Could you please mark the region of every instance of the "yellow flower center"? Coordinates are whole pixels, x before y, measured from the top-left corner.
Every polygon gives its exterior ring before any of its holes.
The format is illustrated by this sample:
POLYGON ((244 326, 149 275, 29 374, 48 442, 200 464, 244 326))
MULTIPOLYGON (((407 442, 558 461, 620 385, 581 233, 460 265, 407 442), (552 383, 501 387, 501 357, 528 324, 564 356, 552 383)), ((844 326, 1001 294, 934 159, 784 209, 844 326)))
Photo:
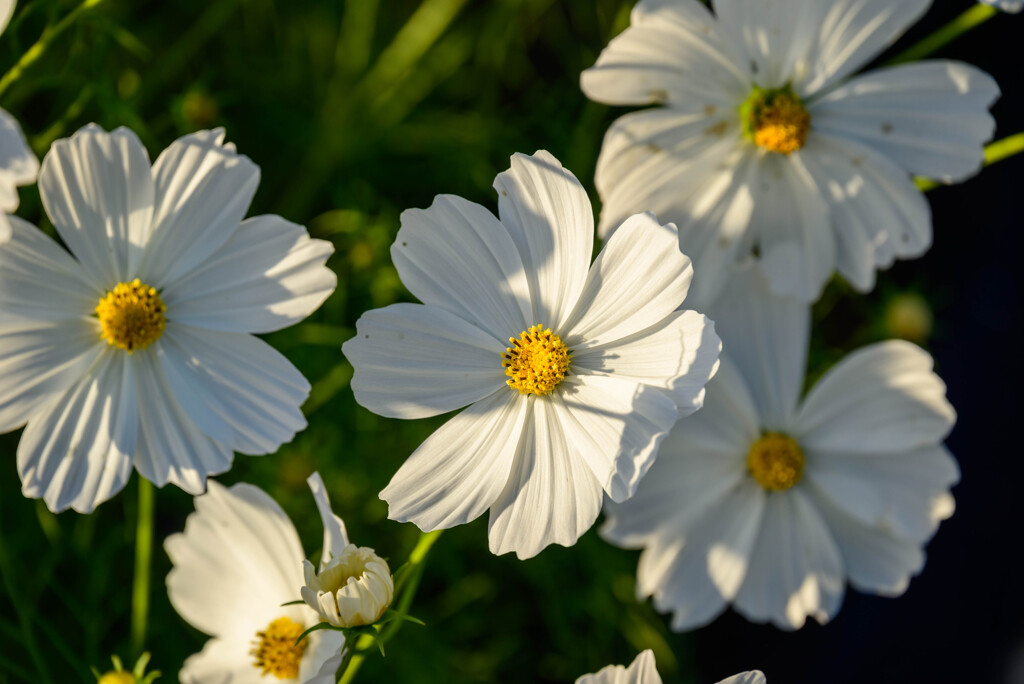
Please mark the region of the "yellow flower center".
POLYGON ((502 364, 509 379, 506 383, 521 394, 548 395, 564 378, 569 366, 571 354, 558 335, 540 325, 535 325, 520 334, 519 338, 509 338, 510 345, 502 355, 502 364))
POLYGON ((784 434, 767 432, 751 446, 747 459, 747 467, 754 479, 768 491, 785 491, 801 481, 805 463, 805 456, 797 442, 792 438, 784 434))
POLYGON ((304 627, 286 617, 280 617, 270 623, 265 630, 256 633, 255 647, 249 652, 255 659, 254 666, 261 671, 261 676, 271 674, 280 679, 298 678, 302 655, 308 644, 307 638, 296 644, 296 640, 304 632, 304 627))
POLYGON ((124 671, 109 671, 98 680, 98 684, 135 684, 136 681, 134 676, 130 672, 124 671))
POLYGON ((740 109, 743 122, 744 134, 761 148, 774 152, 787 155, 800 149, 804 146, 810 126, 810 116, 797 95, 788 87, 768 92, 757 87, 740 109))
POLYGON ((120 283, 99 300, 95 310, 101 325, 101 336, 111 345, 129 352, 146 348, 160 337, 165 327, 165 307, 156 289, 145 284, 137 278, 130 282, 120 283))

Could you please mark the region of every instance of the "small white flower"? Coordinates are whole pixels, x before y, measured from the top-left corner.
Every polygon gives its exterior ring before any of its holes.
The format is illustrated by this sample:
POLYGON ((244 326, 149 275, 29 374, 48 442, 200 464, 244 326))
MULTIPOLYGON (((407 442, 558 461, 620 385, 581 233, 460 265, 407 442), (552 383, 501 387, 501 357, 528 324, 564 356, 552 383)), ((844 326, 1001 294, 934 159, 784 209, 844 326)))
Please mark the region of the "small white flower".
POLYGON ((653 596, 656 609, 673 612, 672 629, 688 630, 710 622, 729 605, 753 621, 770 621, 783 629, 799 629, 809 616, 824 624, 838 612, 847 580, 858 590, 889 596, 901 595, 924 564, 923 545, 955 508, 949 488, 960 479, 957 464, 942 444, 956 417, 945 397, 945 385, 932 370, 932 357, 914 345, 903 341, 882 342, 859 350, 838 363, 801 399, 809 331, 809 306, 770 296, 760 273, 740 272, 712 312, 727 347, 719 372, 709 385, 704 409, 680 423, 664 443, 659 459, 630 501, 610 507, 602 535, 619 546, 644 549, 638 567, 638 596, 653 596))
MULTIPOLYGON (((12 212, 17 209, 19 202, 17 187, 34 183, 39 169, 39 161, 29 147, 19 124, 8 112, 0 108, 0 212, 12 212)), ((0 0, 0 34, 5 30, 16 6, 15 0, 0 0)), ((10 237, 10 227, 0 214, 0 243, 10 237)))
POLYGON ((928 9, 932 0, 713 0, 714 14, 696 0, 641 0, 631 14, 631 26, 608 45, 593 67, 582 73, 581 86, 589 98, 612 105, 665 105, 625 115, 615 122, 605 137, 595 178, 603 203, 600 231, 604 236, 635 210, 648 210, 679 225, 681 247, 698 265, 693 298, 705 306, 712 301, 738 264, 754 258, 777 294, 813 301, 836 269, 858 290, 873 288, 876 268, 888 268, 896 258, 919 257, 932 243, 930 208, 911 178, 913 174, 955 183, 976 173, 983 163, 983 143, 991 138, 995 124, 987 110, 1000 92, 992 77, 964 63, 940 60, 901 65, 852 76, 914 23, 928 9))
POLYGON ((319 572, 308 560, 303 563, 305 583, 301 591, 301 596, 308 606, 319 613, 320 619, 338 627, 348 628, 372 624, 381 618, 393 600, 394 594, 394 582, 387 562, 375 554, 373 549, 349 544, 335 557, 325 556, 319 572))
POLYGON ((152 165, 136 134, 121 128, 109 134, 90 124, 68 139, 56 141, 43 161, 39 182, 42 203, 71 255, 34 226, 9 216, 12 237, 0 247, 0 433, 26 425, 18 446, 17 464, 25 497, 43 498, 50 509, 88 512, 121 490, 134 469, 160 487, 170 481, 193 495, 203 492, 207 475, 229 470, 234 452, 272 454, 306 424, 299 407, 310 391, 308 383, 285 357, 254 335, 284 328, 307 317, 333 291, 336 276, 323 264, 333 250, 329 243, 310 239, 304 228, 267 214, 242 221, 258 184, 259 168, 224 141, 224 131, 203 131, 178 139, 152 165))
MULTIPOLYGON (((662 684, 662 679, 657 671, 653 652, 649 649, 639 654, 628 668, 618 665, 610 665, 595 673, 582 676, 576 680, 576 684, 662 684)), ((766 679, 760 671, 751 671, 732 676, 717 684, 766 684, 766 679)))
POLYGON ((389 503, 389 518, 432 530, 468 523, 490 509, 490 550, 497 554, 513 551, 521 558, 531 558, 552 542, 570 547, 593 524, 602 505, 602 490, 617 502, 628 498, 654 459, 660 441, 679 415, 689 415, 701 405, 705 384, 716 369, 720 344, 708 319, 691 311, 678 311, 693 273, 688 258, 679 252, 675 226, 661 226, 649 213, 629 217, 592 264, 593 218, 589 200, 578 180, 545 151, 533 156, 513 155, 511 169, 496 177, 500 220, 481 206, 453 196, 439 195, 428 210, 406 210, 391 254, 403 282, 424 304, 397 304, 364 314, 357 323, 357 334, 342 347, 355 369, 352 385, 358 403, 381 415, 406 419, 432 416, 470 405, 431 436, 407 460, 380 495, 389 503))
MULTIPOLYGON (((296 645, 296 639, 307 629, 320 622, 316 612, 301 604, 283 605, 296 599, 303 584, 302 567, 305 557, 295 527, 279 505, 259 488, 242 482, 227 489, 211 480, 206 494, 195 498, 196 512, 188 516, 184 532, 168 536, 164 546, 174 566, 167 577, 168 596, 175 610, 191 625, 212 637, 201 652, 188 657, 178 677, 183 684, 225 683, 244 684, 283 680, 305 684, 333 684, 343 655, 344 637, 340 632, 326 630, 313 632, 296 645)), ((320 475, 315 472, 308 480, 324 526, 323 557, 339 552, 348 544, 344 523, 333 513, 320 475)))

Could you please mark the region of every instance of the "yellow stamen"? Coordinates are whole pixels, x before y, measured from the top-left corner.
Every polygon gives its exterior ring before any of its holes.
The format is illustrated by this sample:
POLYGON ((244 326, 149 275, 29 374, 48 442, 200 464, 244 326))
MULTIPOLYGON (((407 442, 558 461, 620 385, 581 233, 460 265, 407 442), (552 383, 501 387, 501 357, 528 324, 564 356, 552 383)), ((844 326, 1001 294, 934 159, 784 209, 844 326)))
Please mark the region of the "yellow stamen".
POLYGON ((563 379, 568 370, 571 354, 559 337, 550 330, 540 325, 535 325, 520 334, 519 338, 509 338, 510 345, 502 355, 502 364, 509 379, 506 384, 523 394, 548 395, 563 379))
POLYGON ((741 108, 745 133, 758 146, 769 151, 787 155, 804 147, 810 126, 810 116, 799 98, 789 87, 775 91, 765 91, 757 88, 741 108))
POLYGON ((95 310, 101 325, 101 336, 111 345, 129 352, 146 348, 160 337, 165 327, 165 307, 156 289, 145 284, 137 278, 130 282, 120 283, 99 300, 95 310))
POLYGON ((309 641, 304 639, 296 645, 296 641, 305 628, 287 617, 280 617, 270 623, 265 630, 256 633, 255 647, 249 653, 255 658, 254 666, 261 671, 261 676, 271 674, 280 679, 296 678, 299 674, 301 659, 309 641))
POLYGON ((767 432, 751 446, 747 459, 748 470, 757 482, 768 491, 783 491, 791 488, 801 481, 805 463, 805 456, 797 442, 786 434, 767 432))

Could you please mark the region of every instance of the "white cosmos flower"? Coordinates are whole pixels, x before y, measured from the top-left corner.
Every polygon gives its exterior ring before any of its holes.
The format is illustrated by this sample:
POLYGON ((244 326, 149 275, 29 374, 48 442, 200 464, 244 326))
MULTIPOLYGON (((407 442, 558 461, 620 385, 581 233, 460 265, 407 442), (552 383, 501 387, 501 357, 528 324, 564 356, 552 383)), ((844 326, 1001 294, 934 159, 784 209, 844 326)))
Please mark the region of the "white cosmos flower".
POLYGON ((406 210, 391 254, 403 282, 424 304, 397 304, 362 315, 356 333, 342 348, 355 369, 352 385, 357 401, 380 416, 419 419, 470 406, 441 427, 412 454, 380 495, 389 503, 389 517, 431 530, 467 523, 490 509, 490 550, 497 554, 513 551, 521 558, 533 557, 549 544, 572 545, 594 522, 602 503, 602 489, 615 501, 627 500, 655 457, 659 443, 679 415, 689 415, 701 405, 706 382, 715 372, 720 344, 709 321, 693 311, 677 311, 691 279, 690 260, 679 251, 675 226, 659 224, 650 213, 629 217, 592 264, 593 220, 590 202, 579 181, 546 151, 532 156, 514 155, 509 170, 496 177, 500 220, 484 207, 454 196, 439 195, 428 210, 406 210))
MULTIPOLYGON (((34 183, 39 169, 39 162, 29 147, 19 124, 8 112, 0 107, 0 212, 12 212, 18 207, 19 201, 16 187, 34 183)), ((6 28, 15 8, 16 0, 0 0, 0 34, 6 28)), ((0 217, 0 241, 8 239, 10 232, 9 224, 0 217)))
POLYGON ((931 245, 930 207, 911 179, 912 174, 954 183, 976 173, 983 161, 983 143, 991 138, 995 125, 987 109, 1000 93, 992 78, 972 66, 952 61, 925 61, 850 76, 888 46, 928 9, 932 0, 713 0, 715 14, 696 0, 641 0, 631 14, 631 26, 607 46, 593 67, 581 74, 582 88, 589 98, 613 105, 665 105, 621 116, 606 133, 595 176, 603 204, 599 230, 604 236, 636 210, 648 210, 679 225, 681 248, 698 265, 693 300, 708 305, 738 264, 754 257, 776 293, 812 302, 835 269, 862 292, 873 288, 876 268, 887 268, 895 259, 919 256, 931 245))
MULTIPOLYGON (((305 556, 295 527, 280 506, 260 488, 243 482, 227 488, 211 480, 206 494, 195 499, 196 512, 188 516, 184 532, 170 535, 163 544, 174 566, 166 577, 169 600, 182 619, 211 637, 201 652, 188 657, 178 676, 181 684, 255 684, 281 680, 309 684, 333 684, 343 655, 344 637, 339 631, 322 630, 312 633, 296 646, 295 641, 303 631, 320 622, 318 614, 303 604, 281 605, 296 600, 303 585, 302 569, 305 556)), ((332 513, 326 491, 318 472, 308 478, 324 527, 323 557, 339 553, 349 543, 343 521, 332 513)))
POLYGON ((711 622, 729 604, 752 621, 769 621, 784 629, 799 629, 809 615, 824 624, 839 611, 846 581, 861 591, 890 596, 901 595, 926 561, 921 547, 955 508, 949 488, 960 479, 956 462, 941 443, 956 419, 928 353, 904 341, 879 342, 840 360, 801 400, 809 329, 808 306, 770 296, 760 274, 748 271, 737 276, 712 312, 726 346, 720 371, 709 385, 704 409, 681 422, 664 442, 659 459, 630 501, 610 507, 602 535, 619 546, 643 549, 638 568, 638 596, 653 596, 656 609, 674 612, 671 628, 682 631, 711 622))
MULTIPOLYGON (((638 655, 628 668, 618 665, 610 665, 595 673, 582 676, 576 680, 576 684, 662 684, 662 679, 657 671, 653 651, 647 649, 638 655)), ((766 680, 762 672, 756 671, 751 671, 732 676, 717 684, 766 684, 766 680)))
POLYGON ((18 445, 17 464, 25 496, 44 499, 50 510, 89 511, 118 492, 134 469, 160 487, 170 481, 193 495, 203 492, 207 475, 229 470, 234 452, 270 454, 306 425, 299 408, 310 386, 286 358, 252 334, 273 331, 302 320, 332 292, 336 278, 323 264, 333 250, 329 243, 310 239, 304 228, 267 214, 242 221, 258 184, 259 168, 223 141, 224 131, 202 131, 176 140, 152 165, 136 134, 121 128, 109 134, 90 124, 68 139, 56 141, 43 161, 39 184, 43 204, 70 254, 34 226, 10 216, 11 239, 0 247, 0 434, 28 423, 18 445))

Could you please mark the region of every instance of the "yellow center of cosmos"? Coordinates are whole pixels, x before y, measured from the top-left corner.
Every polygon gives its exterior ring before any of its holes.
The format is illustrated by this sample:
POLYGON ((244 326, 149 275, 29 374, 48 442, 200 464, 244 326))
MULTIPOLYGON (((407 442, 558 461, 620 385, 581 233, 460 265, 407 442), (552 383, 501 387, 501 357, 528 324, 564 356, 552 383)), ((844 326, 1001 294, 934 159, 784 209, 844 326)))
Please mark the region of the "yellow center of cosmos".
POLYGON ((744 134, 762 149, 787 155, 800 149, 804 146, 809 131, 811 116, 804 107, 800 98, 788 87, 772 91, 756 88, 740 109, 743 122, 744 134))
POLYGON ((257 632, 254 647, 249 653, 254 659, 254 666, 261 671, 261 676, 270 674, 280 679, 296 678, 299 674, 301 659, 308 644, 306 639, 298 643, 295 642, 303 632, 305 628, 287 617, 280 617, 270 623, 264 631, 257 632))
POLYGON ((146 348, 160 337, 166 325, 165 314, 166 308, 155 288, 149 286, 136 278, 130 282, 120 283, 99 300, 95 310, 101 324, 101 336, 111 345, 129 352, 146 348))
POLYGON ((508 377, 507 384, 522 394, 548 395, 564 378, 569 366, 571 354, 558 335, 540 325, 535 325, 521 333, 518 338, 509 338, 510 345, 502 355, 502 364, 508 377))
POLYGON ((796 485, 802 478, 805 462, 805 456, 797 442, 792 438, 784 434, 767 432, 751 446, 747 459, 747 467, 754 479, 767 491, 784 491, 796 485))

